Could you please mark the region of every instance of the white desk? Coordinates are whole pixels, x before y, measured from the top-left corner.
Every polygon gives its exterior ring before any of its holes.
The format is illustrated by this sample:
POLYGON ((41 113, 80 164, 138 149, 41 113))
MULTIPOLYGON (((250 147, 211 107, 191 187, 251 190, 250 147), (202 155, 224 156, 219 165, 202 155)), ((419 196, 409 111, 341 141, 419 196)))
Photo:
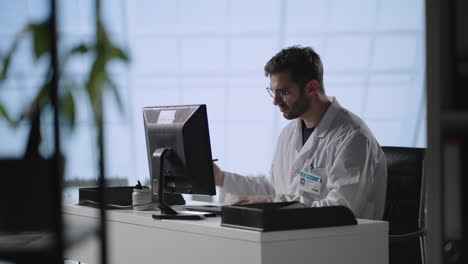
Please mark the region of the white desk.
MULTIPOLYGON (((154 220, 151 216, 152 212, 141 212, 129 210, 110 210, 107 215, 109 252, 109 263, 115 264, 148 263, 220 263, 233 264, 244 263, 248 264, 263 263, 273 264, 316 263, 324 264, 339 263, 354 264, 374 263, 388 264, 388 224, 382 221, 360 220, 358 225, 354 226, 308 229, 268 232, 261 232, 225 227, 220 226, 220 217, 210 218, 199 221, 177 220, 154 220)), ((99 242, 95 236, 90 238, 68 250, 65 255, 66 259, 77 260, 90 264, 99 263, 99 242)), ((91 223, 98 223, 98 210, 82 206, 69 205, 63 208, 65 221, 69 224, 68 228, 91 223)))

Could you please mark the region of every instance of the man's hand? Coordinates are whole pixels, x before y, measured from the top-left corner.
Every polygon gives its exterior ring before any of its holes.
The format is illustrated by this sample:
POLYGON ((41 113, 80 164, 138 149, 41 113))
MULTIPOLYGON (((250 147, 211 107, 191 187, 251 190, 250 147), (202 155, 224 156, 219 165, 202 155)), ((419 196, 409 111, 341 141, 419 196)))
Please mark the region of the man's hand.
POLYGON ((262 196, 252 196, 240 197, 239 200, 232 204, 235 205, 245 204, 258 203, 268 203, 273 202, 274 196, 275 195, 266 195, 262 196))
POLYGON ((215 180, 215 184, 220 187, 222 187, 224 183, 224 173, 214 162, 213 164, 213 168, 215 180))

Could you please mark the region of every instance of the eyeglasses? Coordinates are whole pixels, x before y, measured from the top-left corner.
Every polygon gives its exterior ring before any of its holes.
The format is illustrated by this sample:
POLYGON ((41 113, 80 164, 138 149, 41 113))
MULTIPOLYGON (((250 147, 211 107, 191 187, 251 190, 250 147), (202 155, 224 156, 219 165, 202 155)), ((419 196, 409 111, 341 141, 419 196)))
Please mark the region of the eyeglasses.
POLYGON ((269 95, 273 98, 275 98, 277 95, 283 101, 285 101, 286 100, 289 93, 288 91, 284 90, 278 90, 276 91, 269 87, 266 87, 266 89, 269 95))

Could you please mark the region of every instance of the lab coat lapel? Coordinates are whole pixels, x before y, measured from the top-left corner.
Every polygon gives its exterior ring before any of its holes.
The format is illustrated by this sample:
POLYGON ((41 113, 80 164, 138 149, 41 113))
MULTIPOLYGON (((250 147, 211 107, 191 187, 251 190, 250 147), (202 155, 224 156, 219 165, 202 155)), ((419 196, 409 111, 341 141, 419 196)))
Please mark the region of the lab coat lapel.
POLYGON ((341 107, 337 100, 333 97, 329 97, 331 104, 324 115, 322 119, 317 126, 314 131, 304 145, 302 147, 302 129, 301 131, 302 120, 299 118, 297 119, 294 136, 296 141, 294 142, 297 152, 297 156, 294 162, 292 167, 293 173, 299 172, 302 168, 307 159, 311 157, 311 153, 315 152, 318 144, 315 143, 319 140, 327 135, 327 131, 331 128, 332 122, 335 118, 338 111, 341 107))
POLYGON ((341 106, 335 97, 328 97, 331 102, 331 104, 324 115, 322 119, 317 126, 313 134, 317 137, 322 138, 326 136, 331 127, 332 123, 336 116, 341 106))
POLYGON ((295 154, 297 155, 299 154, 301 150, 303 145, 302 144, 302 122, 301 118, 297 118, 295 121, 294 132, 293 130, 292 136, 293 134, 293 138, 292 142, 295 149, 295 154))
MULTIPOLYGON (((293 165, 293 169, 298 172, 303 168, 304 164, 310 156, 310 153, 315 151, 316 146, 315 141, 316 143, 317 138, 315 134, 315 129, 314 131, 310 136, 306 142, 301 148, 293 165)), ((301 144, 302 142, 302 130, 300 134, 301 138, 301 144)))
POLYGON ((294 147, 294 157, 291 169, 292 169, 291 173, 291 177, 294 178, 295 175, 299 172, 300 168, 301 161, 300 160, 300 154, 302 151, 303 146, 302 143, 302 120, 303 119, 299 118, 295 120, 295 124, 293 133, 292 134, 292 143, 294 147))

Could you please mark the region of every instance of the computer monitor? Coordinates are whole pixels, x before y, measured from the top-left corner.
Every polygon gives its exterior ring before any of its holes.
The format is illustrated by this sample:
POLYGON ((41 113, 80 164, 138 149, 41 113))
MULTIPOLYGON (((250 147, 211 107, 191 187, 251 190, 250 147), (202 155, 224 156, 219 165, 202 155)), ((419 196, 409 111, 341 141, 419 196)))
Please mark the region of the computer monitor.
POLYGON ((161 213, 155 213, 152 217, 160 219, 192 219, 201 217, 193 214, 182 214, 177 212, 165 203, 163 193, 216 195, 213 169, 213 165, 207 117, 206 105, 183 105, 179 106, 166 106, 144 107, 143 111, 144 127, 146 136, 147 150, 153 201, 157 203, 161 213))

